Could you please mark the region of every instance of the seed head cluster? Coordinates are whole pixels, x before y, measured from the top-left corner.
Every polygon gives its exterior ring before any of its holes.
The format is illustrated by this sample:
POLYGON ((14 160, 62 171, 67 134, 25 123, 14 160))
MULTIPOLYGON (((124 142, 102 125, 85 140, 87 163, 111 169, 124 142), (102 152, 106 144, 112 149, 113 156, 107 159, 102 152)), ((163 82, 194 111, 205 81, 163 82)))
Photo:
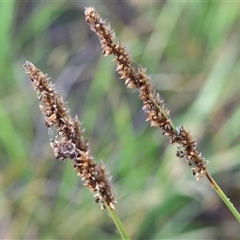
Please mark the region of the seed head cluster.
POLYGON ((116 71, 120 74, 120 79, 124 79, 125 83, 128 88, 135 88, 139 90, 139 97, 143 102, 143 109, 147 115, 147 121, 150 121, 150 125, 161 129, 163 135, 167 136, 170 140, 171 144, 177 143, 178 145, 176 155, 177 157, 185 159, 192 168, 192 172, 198 181, 206 175, 208 162, 201 155, 196 149, 197 144, 196 140, 192 138, 191 134, 182 126, 176 128, 172 123, 170 117, 170 111, 165 107, 164 102, 156 92, 150 80, 150 77, 146 75, 146 69, 139 67, 135 67, 130 55, 120 41, 115 38, 115 34, 110 25, 100 18, 100 17, 93 7, 89 7, 85 9, 85 14, 86 22, 91 26, 91 30, 95 32, 99 39, 102 47, 104 56, 112 55, 116 56, 114 60, 117 64, 116 71))
POLYGON ((104 165, 102 163, 98 164, 94 162, 92 157, 89 152, 89 146, 86 140, 83 140, 83 132, 81 129, 81 125, 77 117, 73 118, 68 114, 68 110, 61 95, 57 93, 54 86, 45 75, 30 62, 26 62, 24 66, 34 89, 37 93, 40 104, 40 109, 44 116, 46 125, 49 129, 49 132, 53 132, 54 129, 57 132, 53 139, 50 140, 50 144, 53 149, 56 158, 62 160, 69 158, 73 160, 73 165, 78 174, 84 182, 84 186, 90 189, 90 191, 94 193, 95 201, 101 204, 101 208, 104 209, 106 203, 110 208, 114 209, 115 200, 111 189, 110 180, 106 174, 104 165))

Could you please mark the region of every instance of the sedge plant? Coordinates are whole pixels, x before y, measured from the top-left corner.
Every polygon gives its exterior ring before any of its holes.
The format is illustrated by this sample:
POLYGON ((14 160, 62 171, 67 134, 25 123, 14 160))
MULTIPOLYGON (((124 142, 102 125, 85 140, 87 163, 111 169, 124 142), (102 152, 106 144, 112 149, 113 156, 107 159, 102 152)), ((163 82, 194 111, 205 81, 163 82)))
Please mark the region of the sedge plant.
MULTIPOLYGON (((136 65, 123 43, 115 37, 115 33, 107 22, 100 17, 93 7, 87 7, 85 11, 86 22, 90 25, 91 30, 97 34, 102 47, 104 56, 113 55, 117 66, 116 70, 125 82, 127 87, 139 90, 139 97, 143 103, 143 109, 147 115, 147 119, 152 127, 156 127, 160 129, 163 135, 167 137, 172 145, 177 146, 176 151, 176 156, 181 159, 185 160, 197 180, 206 179, 221 198, 232 213, 238 222, 240 222, 240 214, 210 174, 208 170, 208 162, 197 149, 197 142, 190 133, 183 125, 176 127, 173 123, 170 116, 170 111, 165 105, 163 100, 156 91, 150 78, 146 73, 146 69, 136 65)), ((51 137, 50 144, 53 149, 56 158, 62 160, 66 158, 72 159, 74 168, 83 181, 85 186, 94 194, 95 201, 100 204, 102 210, 107 209, 113 220, 123 240, 124 239, 130 239, 115 210, 116 200, 110 184, 110 179, 105 171, 105 167, 102 163, 97 164, 91 155, 87 141, 83 139, 83 130, 81 130, 81 124, 77 117, 73 118, 69 115, 69 111, 64 102, 61 95, 57 93, 53 84, 48 81, 47 75, 45 75, 30 62, 26 62, 24 66, 34 89, 36 90, 40 104, 40 109, 42 112, 51 137)))

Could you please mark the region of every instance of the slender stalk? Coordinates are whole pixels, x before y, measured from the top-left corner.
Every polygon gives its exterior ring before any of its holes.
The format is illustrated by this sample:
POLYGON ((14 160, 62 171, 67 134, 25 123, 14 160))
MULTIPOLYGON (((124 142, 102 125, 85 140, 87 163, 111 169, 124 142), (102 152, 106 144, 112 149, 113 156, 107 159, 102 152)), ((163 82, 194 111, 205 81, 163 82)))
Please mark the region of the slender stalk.
POLYGON ((130 240, 130 238, 127 233, 121 221, 118 217, 117 214, 114 209, 110 208, 107 204, 105 205, 108 211, 111 216, 114 223, 118 230, 118 231, 120 234, 123 240, 130 240))
MULTIPOLYGON (((210 172, 206 171, 206 177, 210 183, 211 185, 218 194, 229 209, 238 221, 239 223, 240 221, 240 215, 238 211, 234 206, 232 202, 230 200, 225 194, 216 182, 209 173, 210 172)), ((161 108, 154 100, 155 99, 151 99, 151 100, 154 104, 159 110, 164 115, 165 115, 164 111, 161 108)), ((172 122, 170 122, 171 125, 174 130, 176 130, 176 128, 172 122)))
POLYGON ((145 69, 140 66, 136 67, 130 55, 122 44, 122 42, 115 37, 115 32, 111 29, 110 25, 103 20, 93 7, 90 7, 85 9, 86 22, 90 25, 92 31, 96 33, 102 46, 104 56, 114 55, 115 59, 114 60, 117 64, 116 71, 120 74, 120 79, 124 79, 125 83, 128 88, 134 88, 139 90, 139 97, 143 102, 143 109, 147 115, 147 121, 150 121, 150 126, 161 128, 162 134, 169 138, 171 144, 176 143, 179 145, 176 152, 176 156, 185 160, 191 168, 193 174, 198 181, 206 176, 213 187, 239 222, 240 222, 240 217, 239 213, 214 180, 207 171, 208 162, 196 148, 197 146, 197 142, 185 128, 185 126, 175 127, 170 117, 170 110, 164 106, 164 102, 154 88, 149 76, 147 76, 145 69))
POLYGON ((229 198, 227 198, 227 197, 220 187, 219 186, 211 176, 208 172, 206 172, 206 176, 209 181, 211 185, 215 190, 221 198, 232 213, 238 221, 240 224, 240 215, 237 209, 234 207, 233 202, 232 204, 229 198))
MULTIPOLYGON (((238 221, 239 223, 240 221, 240 215, 238 211, 231 202, 230 200, 225 194, 216 182, 211 176, 207 170, 206 173, 206 178, 207 178, 211 185, 218 194, 229 209, 238 221)), ((159 110, 164 115, 165 115, 164 111, 161 108, 154 100, 155 99, 151 99, 151 100, 154 104, 159 110)), ((176 130, 176 128, 172 122, 170 122, 171 125, 174 130, 176 130)))
MULTIPOLYGON (((240 221, 240 215, 238 211, 234 206, 232 202, 230 200, 225 194, 216 182, 211 176, 207 170, 206 172, 206 178, 207 178, 211 185, 218 194, 229 209, 238 221, 239 223, 240 221)), ((154 99, 151 99, 151 100, 154 104, 165 117, 165 114, 163 110, 161 108, 156 102, 154 99)), ((170 122, 171 125, 174 130, 176 130, 176 128, 172 122, 170 122)))

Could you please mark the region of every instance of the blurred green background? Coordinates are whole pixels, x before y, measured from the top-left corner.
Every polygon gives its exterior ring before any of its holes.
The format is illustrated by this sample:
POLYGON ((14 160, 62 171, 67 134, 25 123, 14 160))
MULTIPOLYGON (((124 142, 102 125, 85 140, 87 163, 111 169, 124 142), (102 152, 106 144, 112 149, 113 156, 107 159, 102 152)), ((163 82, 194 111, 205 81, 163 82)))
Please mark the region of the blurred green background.
POLYGON ((37 98, 22 66, 27 60, 32 62, 45 73, 49 75, 59 91, 68 103, 72 116, 78 115, 85 129, 85 138, 89 140, 92 154, 97 162, 102 160, 113 177, 112 183, 118 202, 115 208, 132 239, 240 239, 240 226, 218 196, 205 180, 196 182, 187 164, 175 156, 175 146, 170 146, 168 141, 158 129, 150 127, 142 108, 137 91, 126 89, 116 72, 112 57, 102 57, 99 41, 84 20, 84 7, 92 5, 110 22, 117 35, 128 48, 136 62, 147 68, 156 88, 171 111, 172 118, 175 125, 184 124, 198 140, 198 148, 209 161, 209 171, 237 208, 240 210, 240 45, 240 4, 223 2, 187 2, 183 3, 168 1, 143 2, 139 1, 50 1, 0 1, 0 8, 0 140, 1 162, 0 169, 0 239, 121 239, 106 211, 102 212, 89 191, 84 187, 74 171, 70 159, 60 162, 55 159, 49 144, 49 136, 42 116, 39 110, 37 98))

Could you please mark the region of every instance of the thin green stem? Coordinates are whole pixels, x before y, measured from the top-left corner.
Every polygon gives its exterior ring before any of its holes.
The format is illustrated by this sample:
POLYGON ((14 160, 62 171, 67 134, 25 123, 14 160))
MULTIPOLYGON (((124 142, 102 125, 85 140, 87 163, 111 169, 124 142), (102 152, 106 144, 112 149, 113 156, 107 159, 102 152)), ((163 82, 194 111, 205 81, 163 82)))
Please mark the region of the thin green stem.
MULTIPOLYGON (((209 181, 211 185, 215 190, 221 198, 232 213, 238 221, 239 223, 240 221, 240 215, 238 211, 231 202, 230 200, 221 189, 215 181, 208 172, 206 172, 206 176, 209 181)), ((151 100, 154 104, 159 110, 165 118, 167 118, 166 114, 159 104, 152 98, 150 98, 151 100)), ((172 128, 172 130, 173 128, 175 132, 176 130, 176 129, 173 123, 170 120, 170 124, 172 128)))
POLYGON ((115 224, 123 240, 130 240, 130 238, 127 233, 121 221, 118 217, 115 211, 106 204, 105 205, 106 207, 113 220, 113 221, 115 224))
POLYGON ((240 215, 238 211, 231 202, 229 198, 227 198, 227 196, 225 194, 215 181, 208 172, 206 172, 206 176, 209 181, 211 184, 211 185, 215 190, 221 198, 232 213, 238 221, 239 223, 240 221, 240 215))

